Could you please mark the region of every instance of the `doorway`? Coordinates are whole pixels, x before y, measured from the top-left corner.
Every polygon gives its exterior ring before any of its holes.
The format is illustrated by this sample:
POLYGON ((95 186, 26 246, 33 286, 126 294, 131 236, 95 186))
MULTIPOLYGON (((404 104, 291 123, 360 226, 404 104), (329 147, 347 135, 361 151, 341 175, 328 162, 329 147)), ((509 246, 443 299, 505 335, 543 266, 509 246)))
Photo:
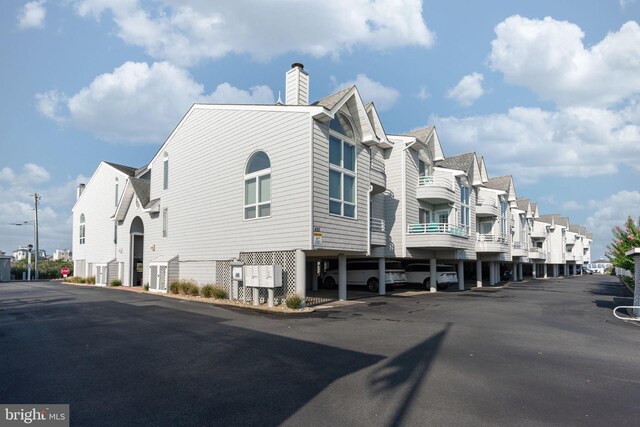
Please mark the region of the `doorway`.
POLYGON ((144 225, 140 217, 135 217, 132 222, 130 230, 130 286, 143 286, 144 261, 144 225))

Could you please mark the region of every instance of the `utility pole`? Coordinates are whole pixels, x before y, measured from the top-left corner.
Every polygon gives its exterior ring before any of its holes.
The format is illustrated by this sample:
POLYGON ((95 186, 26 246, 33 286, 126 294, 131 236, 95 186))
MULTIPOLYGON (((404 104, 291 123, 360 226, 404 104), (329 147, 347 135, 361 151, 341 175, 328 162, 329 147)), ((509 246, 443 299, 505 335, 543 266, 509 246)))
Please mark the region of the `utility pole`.
POLYGON ((39 247, 38 212, 38 204, 41 196, 34 192, 33 198, 34 196, 34 229, 35 251, 35 280, 38 280, 39 276, 39 272, 38 268, 39 262, 39 247))

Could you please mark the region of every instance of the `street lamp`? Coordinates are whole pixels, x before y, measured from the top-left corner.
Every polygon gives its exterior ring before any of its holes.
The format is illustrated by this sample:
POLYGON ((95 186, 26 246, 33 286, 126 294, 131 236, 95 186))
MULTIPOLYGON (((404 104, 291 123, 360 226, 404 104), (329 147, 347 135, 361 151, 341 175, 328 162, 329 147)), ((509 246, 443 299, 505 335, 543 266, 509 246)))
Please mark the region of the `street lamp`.
POLYGON ((31 255, 33 247, 34 246, 30 244, 27 246, 28 250, 28 271, 27 280, 30 281, 31 279, 31 255))

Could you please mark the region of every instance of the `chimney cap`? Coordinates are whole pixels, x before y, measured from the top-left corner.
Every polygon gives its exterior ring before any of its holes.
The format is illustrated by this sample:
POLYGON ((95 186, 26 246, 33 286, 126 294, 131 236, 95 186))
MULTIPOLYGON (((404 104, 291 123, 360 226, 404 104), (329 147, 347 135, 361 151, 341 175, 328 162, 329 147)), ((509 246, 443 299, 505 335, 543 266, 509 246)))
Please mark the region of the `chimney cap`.
POLYGON ((294 62, 296 63, 292 63, 291 68, 301 68, 299 69, 304 70, 304 65, 301 63, 294 62))

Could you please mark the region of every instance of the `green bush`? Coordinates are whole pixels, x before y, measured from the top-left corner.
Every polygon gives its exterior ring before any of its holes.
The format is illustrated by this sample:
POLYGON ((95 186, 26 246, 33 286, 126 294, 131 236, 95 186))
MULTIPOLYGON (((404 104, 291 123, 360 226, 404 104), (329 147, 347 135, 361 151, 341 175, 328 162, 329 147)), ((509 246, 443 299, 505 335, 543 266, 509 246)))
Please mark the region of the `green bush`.
POLYGON ((95 276, 89 276, 85 278, 85 283, 90 284, 94 284, 96 283, 96 279, 95 276))
MULTIPOLYGON (((54 279, 63 277, 60 271, 62 267, 66 267, 70 268, 70 272, 69 276, 73 275, 73 261, 65 261, 59 260, 55 261, 51 260, 39 260, 38 267, 38 275, 40 279, 54 279)), ((16 279, 21 280, 23 272, 27 273, 28 269, 27 260, 21 260, 14 263, 11 267, 11 273, 16 279)), ((34 273, 35 261, 32 257, 32 276, 34 273)))
POLYGON ((122 286, 122 281, 118 279, 114 279, 110 282, 110 286, 113 287, 117 287, 122 286))
POLYGON ((635 284, 633 278, 628 276, 623 276, 621 277, 623 282, 632 289, 636 288, 635 287, 635 284))
POLYGON ((202 296, 206 298, 211 298, 213 295, 213 285, 207 284, 202 287, 201 292, 202 296))
POLYGON ((175 281, 171 283, 170 284, 169 289, 170 293, 174 294, 178 294, 180 291, 180 283, 179 281, 175 281))
POLYGON ((286 298, 285 302, 286 306, 290 309, 298 309, 302 307, 303 300, 301 296, 297 294, 295 294, 286 298))
POLYGON ((149 291, 149 285, 150 284, 146 283, 143 285, 144 291, 149 291))
POLYGON ((227 299, 228 297, 228 293, 223 287, 219 286, 215 285, 217 286, 213 286, 213 298, 216 299, 227 299))

